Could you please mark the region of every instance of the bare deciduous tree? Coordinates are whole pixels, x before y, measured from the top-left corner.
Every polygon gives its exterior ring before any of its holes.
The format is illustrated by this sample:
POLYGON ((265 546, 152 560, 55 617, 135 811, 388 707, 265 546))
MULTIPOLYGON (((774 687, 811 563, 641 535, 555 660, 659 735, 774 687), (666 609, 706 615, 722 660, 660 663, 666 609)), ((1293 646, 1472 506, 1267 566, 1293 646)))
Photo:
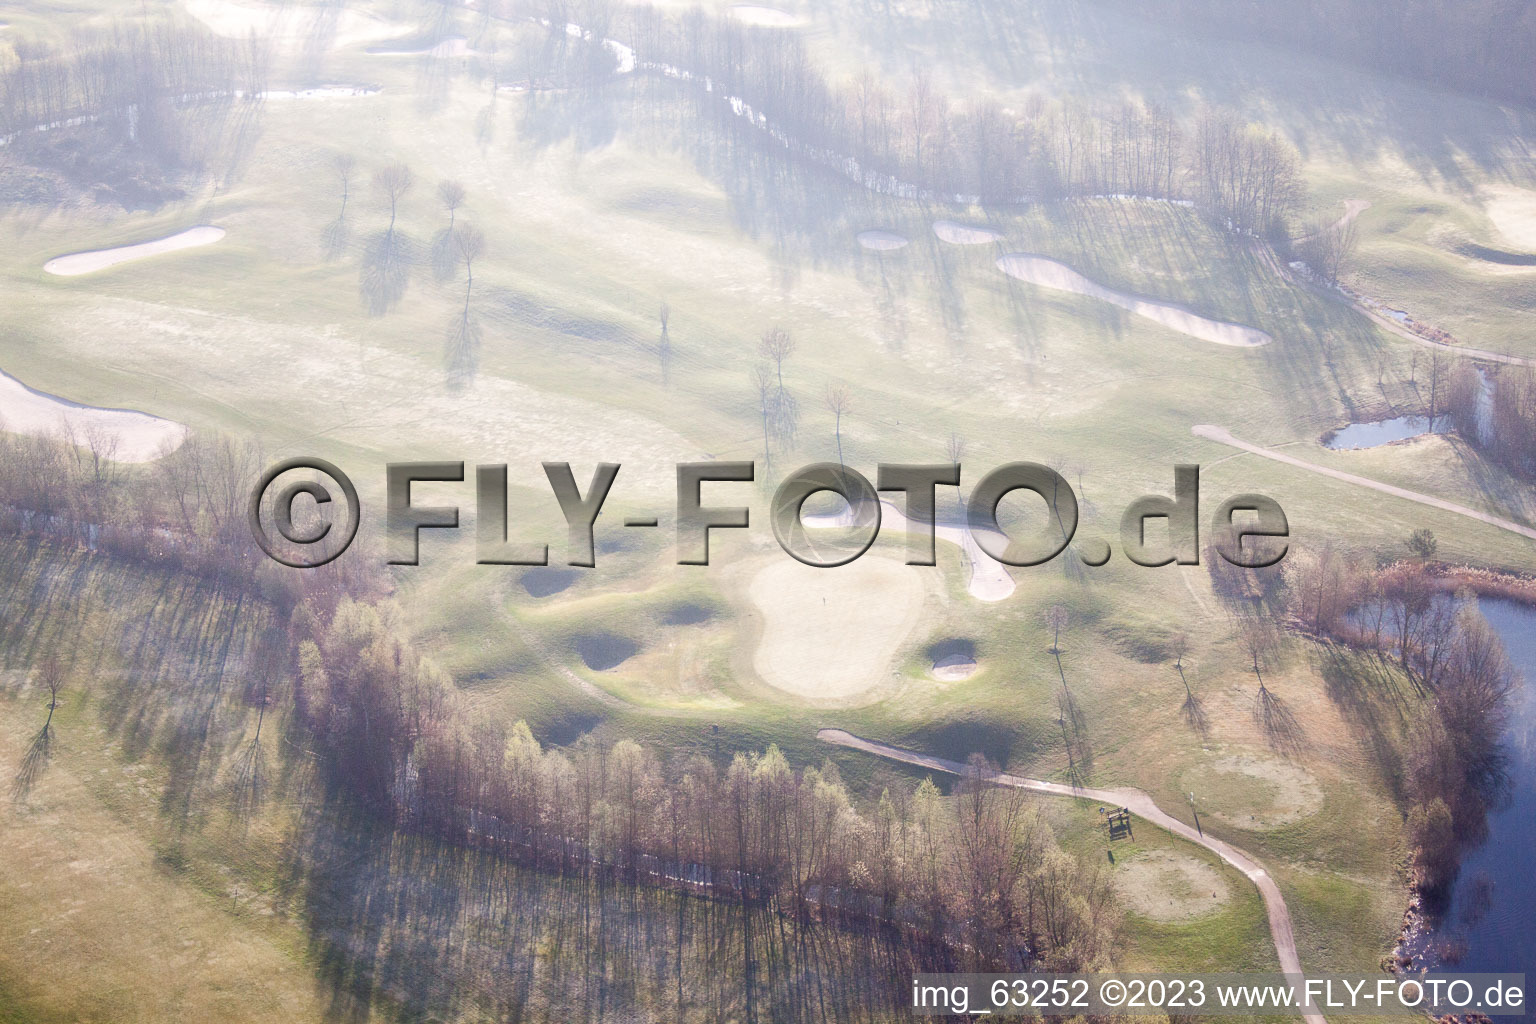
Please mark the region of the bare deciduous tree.
POLYGON ((408 166, 402 163, 394 163, 379 169, 373 176, 373 184, 385 197, 390 207, 390 221, 388 231, 392 234, 396 223, 399 202, 414 186, 414 175, 408 166))
POLYGON ((824 396, 824 401, 829 412, 834 415, 834 428, 839 464, 844 463, 841 441, 841 419, 851 409, 851 393, 847 385, 840 382, 830 382, 827 387, 824 396))
POLYGON ((438 198, 449 214, 448 230, 453 230, 455 223, 456 211, 465 201, 467 194, 465 187, 459 182, 454 180, 444 180, 439 183, 437 191, 438 198))
POLYGON ((356 159, 352 153, 335 153, 331 160, 331 166, 339 181, 342 193, 339 217, 344 219, 350 196, 350 189, 355 171, 356 159))

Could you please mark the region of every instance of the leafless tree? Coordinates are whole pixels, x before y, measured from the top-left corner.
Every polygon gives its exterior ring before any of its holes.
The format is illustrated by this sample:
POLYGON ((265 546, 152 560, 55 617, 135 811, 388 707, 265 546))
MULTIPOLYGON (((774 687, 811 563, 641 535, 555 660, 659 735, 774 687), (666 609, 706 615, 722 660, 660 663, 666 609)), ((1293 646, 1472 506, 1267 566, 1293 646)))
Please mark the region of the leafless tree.
POLYGON ((825 406, 834 416, 834 425, 839 464, 844 464, 841 442, 841 419, 851 409, 851 393, 847 385, 840 382, 832 382, 827 385, 824 397, 825 406))
POLYGON ((377 170, 373 177, 373 183, 376 189, 384 195, 389 205, 390 217, 388 232, 392 235, 396 224, 399 202, 414 186, 414 175, 408 166, 402 163, 393 163, 377 170))
POLYGON ((24 801, 46 769, 51 757, 52 737, 51 722, 58 705, 58 694, 63 685, 65 673, 62 665, 56 656, 48 655, 39 666, 38 681, 48 694, 47 716, 42 727, 29 744, 12 783, 12 796, 14 800, 24 801))
POLYGON ((456 211, 465 201, 467 194, 465 187, 459 182, 455 180, 444 180, 439 183, 437 191, 438 199, 449 214, 448 230, 452 231, 455 224, 456 211))
POLYGON ((451 249, 464 267, 466 274, 465 300, 462 309, 448 330, 445 347, 448 383, 452 387, 461 387, 473 377, 477 365, 481 334, 480 326, 473 316, 471 309, 474 264, 484 253, 486 241, 483 232, 471 223, 465 223, 453 229, 450 238, 451 249))
POLYGON ((331 159, 331 166, 339 181, 342 193, 340 210, 338 215, 339 219, 345 218, 346 211, 350 196, 350 190, 356 167, 356 157, 350 153, 340 152, 333 155, 331 159))
POLYGON ((1045 613, 1045 621, 1047 625, 1053 632, 1052 653, 1059 652, 1059 639, 1061 631, 1067 628, 1070 623, 1070 611, 1064 606, 1060 604, 1052 604, 1045 613))

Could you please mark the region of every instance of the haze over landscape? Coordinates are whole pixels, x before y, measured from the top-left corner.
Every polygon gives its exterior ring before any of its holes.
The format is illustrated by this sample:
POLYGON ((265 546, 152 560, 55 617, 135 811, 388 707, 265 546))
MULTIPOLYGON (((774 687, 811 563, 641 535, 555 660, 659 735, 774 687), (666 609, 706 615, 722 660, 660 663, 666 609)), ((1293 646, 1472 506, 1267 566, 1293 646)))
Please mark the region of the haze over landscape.
POLYGON ((1536 6, 1499 0, 1234 4, 1205 0, 840 0, 772 5, 615 0, 151 0, 138 4, 0 2, 0 767, 0 1021, 882 1022, 911 1019, 915 975, 1127 972, 1408 976, 1423 970, 1536 974, 1532 865, 1536 647, 1536 6), (419 517, 455 507, 450 528, 399 529, 402 501, 419 517), (853 497, 791 491, 806 466, 853 497), (688 495, 742 527, 701 527, 688 495))

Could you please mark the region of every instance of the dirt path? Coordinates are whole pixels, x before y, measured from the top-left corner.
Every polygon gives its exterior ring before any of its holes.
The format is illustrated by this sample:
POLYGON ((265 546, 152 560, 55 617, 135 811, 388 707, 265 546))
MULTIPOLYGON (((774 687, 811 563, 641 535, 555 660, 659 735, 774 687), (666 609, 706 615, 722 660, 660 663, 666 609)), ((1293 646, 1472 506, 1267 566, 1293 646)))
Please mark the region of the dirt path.
MULTIPOLYGON (((1325 230, 1340 232, 1352 223, 1360 213, 1372 206, 1371 200, 1357 199, 1344 199, 1345 212, 1340 218, 1325 230)), ((1296 240, 1298 244, 1307 242, 1317 237, 1320 232, 1314 232, 1296 240)))
MULTIPOLYGON (((1209 850, 1245 875, 1258 888, 1264 903, 1271 933, 1282 972, 1289 975, 1302 974, 1289 912, 1277 885, 1262 864, 1243 851, 1216 838, 1203 836, 1198 830, 1162 811, 1148 795, 1136 789, 1104 790, 1081 788, 1000 773, 992 778, 997 783, 1041 793, 1103 802, 1127 808, 1147 821, 1209 850)), ((820 729, 817 734, 818 740, 958 776, 966 770, 960 763, 860 738, 840 729, 820 729)), ((1314 1012, 1303 1014, 1309 1024, 1327 1024, 1323 1015, 1314 1012)))
POLYGON ((1213 425, 1197 425, 1191 429, 1194 435, 1234 447, 1253 454, 1397 497, 1461 515, 1531 539, 1536 540, 1536 528, 1528 526, 1472 509, 1435 497, 1315 464, 1238 439, 1224 428, 1213 425))

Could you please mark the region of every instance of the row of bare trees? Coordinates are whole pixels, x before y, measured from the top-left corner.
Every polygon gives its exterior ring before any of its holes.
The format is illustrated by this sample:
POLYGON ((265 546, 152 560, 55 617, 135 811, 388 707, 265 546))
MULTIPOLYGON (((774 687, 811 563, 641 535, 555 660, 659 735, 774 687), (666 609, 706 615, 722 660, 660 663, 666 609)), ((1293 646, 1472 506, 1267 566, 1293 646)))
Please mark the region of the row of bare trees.
POLYGON ((1019 110, 1005 109, 991 99, 959 103, 941 93, 921 70, 904 90, 892 91, 867 73, 843 85, 825 80, 797 34, 763 30, 711 18, 697 11, 676 19, 648 7, 636 7, 626 19, 641 69, 701 86, 695 93, 717 117, 734 124, 750 121, 777 141, 889 193, 1000 201, 1091 194, 1128 194, 1193 201, 1240 229, 1257 232, 1275 229, 1292 213, 1304 190, 1294 147, 1274 133, 1247 124, 1230 111, 1206 108, 1187 126, 1163 108, 1131 102, 1106 107, 1032 97, 1019 110), (738 104, 745 102, 754 118, 743 118, 738 104))
POLYGON ((1484 399, 1485 383, 1475 366, 1462 362, 1447 373, 1445 400, 1457 432, 1476 446, 1484 454, 1511 472, 1528 479, 1536 479, 1536 367, 1504 365, 1489 373, 1486 386, 1488 394, 1484 399))
POLYGON ((190 140, 181 137, 179 111, 210 103, 227 103, 237 97, 256 98, 265 87, 267 56, 256 40, 228 41, 177 22, 165 21, 112 22, 101 28, 77 29, 62 45, 18 37, 12 43, 10 60, 0 55, 0 137, 87 122, 110 122, 132 141, 170 157, 184 158, 190 140))
POLYGON ((1412 696, 1396 695, 1410 720, 1401 755, 1408 830, 1421 886, 1434 891, 1455 877, 1461 849, 1483 838, 1488 808, 1502 792, 1505 757, 1501 741, 1519 679, 1498 637, 1467 594, 1449 595, 1447 583, 1427 560, 1434 552, 1433 538, 1421 530, 1410 539, 1410 547, 1422 556, 1381 566, 1361 556, 1326 547, 1292 557, 1288 566, 1290 609, 1295 621, 1309 632, 1365 650, 1398 671, 1383 678, 1407 677, 1412 696))
POLYGON ((778 751, 736 755, 728 762, 682 755, 668 763, 635 741, 586 741, 546 751, 521 723, 510 730, 465 712, 449 679, 401 642, 389 607, 342 600, 330 615, 303 607, 294 619, 300 677, 295 703, 334 785, 374 811, 445 842, 482 848, 581 884, 667 891, 732 908, 737 951, 732 961, 748 1020, 824 1020, 809 950, 824 928, 900 937, 901 960, 889 964, 893 979, 913 970, 1014 970, 1035 964, 1070 971, 1107 963, 1114 936, 1103 875, 1063 853, 1014 789, 994 785, 986 762, 975 757, 954 798, 945 799, 932 782, 889 788, 872 807, 860 808, 831 765, 796 771, 778 751))
POLYGON ((225 585, 250 588, 286 607, 306 597, 332 605, 342 592, 375 596, 386 586, 376 569, 369 569, 366 559, 347 559, 304 574, 280 571, 254 544, 247 520, 247 502, 264 463, 259 446, 215 433, 192 433, 178 446, 148 464, 116 462, 117 446, 110 432, 94 427, 45 437, 8 433, 0 420, 0 537, 18 538, 25 543, 75 546, 143 565, 217 579, 225 585))

